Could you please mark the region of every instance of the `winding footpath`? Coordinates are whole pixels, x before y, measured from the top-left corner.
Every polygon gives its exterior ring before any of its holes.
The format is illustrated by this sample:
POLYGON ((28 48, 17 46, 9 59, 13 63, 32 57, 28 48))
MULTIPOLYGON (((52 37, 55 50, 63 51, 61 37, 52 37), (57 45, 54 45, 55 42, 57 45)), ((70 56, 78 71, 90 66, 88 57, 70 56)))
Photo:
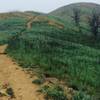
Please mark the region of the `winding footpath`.
MULTIPOLYGON (((0 46, 0 82, 9 82, 9 83, 13 89, 15 94, 15 98, 13 99, 9 99, 12 100, 44 100, 42 95, 39 95, 37 92, 37 91, 39 88, 39 86, 32 84, 32 79, 31 81, 30 75, 29 75, 23 71, 23 69, 14 62, 5 54, 4 55, 5 48, 6 50, 7 45, 2 45, 4 46, 0 46)), ((6 97, 2 97, 1 99, 0 97, 0 100, 10 100, 6 97)))

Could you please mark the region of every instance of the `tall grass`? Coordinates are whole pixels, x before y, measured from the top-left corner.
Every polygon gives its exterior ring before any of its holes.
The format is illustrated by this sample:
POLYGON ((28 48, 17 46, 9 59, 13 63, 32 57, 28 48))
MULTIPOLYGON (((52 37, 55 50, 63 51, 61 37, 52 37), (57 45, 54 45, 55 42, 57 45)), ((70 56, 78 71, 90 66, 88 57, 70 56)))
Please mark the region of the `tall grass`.
MULTIPOLYGON (((21 65, 26 68, 34 68, 35 65, 39 65, 38 66, 41 70, 42 74, 47 74, 50 76, 57 77, 57 78, 69 81, 69 85, 72 87, 76 87, 77 90, 81 90, 86 91, 92 95, 93 94, 100 89, 100 83, 99 79, 100 73, 100 51, 97 49, 95 49, 95 45, 90 42, 81 40, 82 38, 81 36, 79 40, 78 34, 75 35, 75 33, 69 33, 72 32, 67 30, 67 31, 59 29, 55 27, 49 25, 45 22, 40 22, 42 23, 37 22, 35 23, 33 23, 33 27, 31 30, 27 30, 22 34, 17 34, 12 37, 9 41, 9 45, 6 51, 11 56, 21 65), (89 42, 89 46, 88 44, 89 42)), ((84 36, 83 38, 87 37, 83 35, 84 36)))
POLYGON ((10 17, 12 18, 0 19, 0 44, 3 44, 7 43, 9 38, 16 33, 19 33, 23 28, 24 26, 25 28, 25 22, 26 24, 27 20, 23 18, 18 17, 20 18, 16 17, 10 17))

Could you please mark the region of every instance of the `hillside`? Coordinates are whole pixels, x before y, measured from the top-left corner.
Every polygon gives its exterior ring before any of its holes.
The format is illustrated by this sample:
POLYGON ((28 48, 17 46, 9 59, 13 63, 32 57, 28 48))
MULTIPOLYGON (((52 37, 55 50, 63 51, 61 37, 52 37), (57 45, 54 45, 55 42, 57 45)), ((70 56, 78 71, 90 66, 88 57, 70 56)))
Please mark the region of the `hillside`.
POLYGON ((11 35, 15 35, 13 34, 18 33, 25 28, 28 21, 34 16, 38 15, 42 15, 42 12, 41 14, 37 12, 30 12, 32 11, 28 12, 30 11, 24 12, 20 12, 16 11, 16 12, 0 13, 0 44, 7 42, 7 41, 11 35))
POLYGON ((82 16, 91 14, 92 10, 94 10, 94 9, 98 12, 100 12, 99 8, 100 10, 100 5, 99 4, 91 3, 86 3, 82 2, 84 3, 76 3, 72 4, 59 8, 54 11, 50 13, 49 14, 60 18, 66 20, 72 16, 73 9, 75 8, 79 8, 81 12, 81 14, 82 16))
POLYGON ((94 91, 95 96, 99 88, 99 70, 100 70, 98 66, 99 66, 99 57, 100 53, 98 49, 94 49, 97 48, 99 44, 100 46, 100 42, 97 42, 93 45, 94 40, 89 39, 91 38, 91 37, 85 34, 80 34, 77 30, 77 33, 72 30, 67 30, 63 28, 58 28, 60 27, 48 23, 47 18, 46 20, 42 20, 46 18, 44 17, 43 16, 41 21, 39 16, 35 16, 31 23, 32 27, 29 28, 24 30, 22 33, 18 33, 16 34, 11 38, 10 38, 8 47, 6 51, 12 58, 16 60, 19 64, 25 68, 32 68, 33 70, 37 69, 38 73, 44 77, 48 78, 48 76, 51 77, 55 77, 61 80, 63 80, 69 84, 69 86, 74 88, 77 90, 82 90, 80 89, 87 91, 91 94, 93 94, 93 92, 90 90, 93 89, 94 91), (36 68, 34 67, 37 66, 36 68), (55 71, 56 68, 56 73, 55 71))
POLYGON ((49 100, 99 100, 100 96, 100 82, 99 78, 100 74, 100 38, 99 34, 96 40, 95 40, 86 21, 81 23, 81 32, 79 29, 71 20, 70 17, 71 13, 71 8, 77 6, 78 6, 84 11, 83 15, 87 13, 87 15, 91 13, 91 9, 94 9, 95 7, 99 7, 99 5, 91 4, 79 3, 77 4, 70 5, 68 6, 63 8, 64 10, 58 10, 51 13, 49 15, 47 14, 38 13, 30 11, 22 12, 17 12, 0 14, 0 43, 3 44, 8 44, 7 49, 6 47, 5 53, 7 53, 8 57, 11 57, 18 65, 18 66, 30 71, 32 75, 37 75, 39 79, 34 82, 38 84, 38 85, 43 84, 42 85, 46 84, 47 86, 48 82, 49 82, 50 87, 46 86, 47 87, 42 88, 42 91, 47 97, 52 98, 54 98, 49 100), (62 88, 61 89, 62 85, 64 89, 66 86, 71 89, 69 93, 69 91, 67 91, 67 96, 64 94, 66 94, 62 88), (60 80, 59 81, 61 87, 58 87, 58 81, 56 83, 55 80, 60 80), (66 14, 65 11, 67 8, 69 13, 66 14), (70 94, 72 99, 69 99, 68 93, 70 94), (65 22, 65 18, 66 16, 67 20, 65 22), (60 12, 61 11, 61 13, 57 13, 55 12, 60 12))

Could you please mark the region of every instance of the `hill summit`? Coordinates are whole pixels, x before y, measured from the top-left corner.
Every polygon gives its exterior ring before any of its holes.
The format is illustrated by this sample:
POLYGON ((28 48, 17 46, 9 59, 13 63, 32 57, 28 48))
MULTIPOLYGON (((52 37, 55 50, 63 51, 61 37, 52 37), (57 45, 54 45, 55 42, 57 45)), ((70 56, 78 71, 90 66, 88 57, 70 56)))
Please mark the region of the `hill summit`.
POLYGON ((78 8, 81 10, 82 14, 89 14, 94 10, 96 10, 98 12, 100 8, 100 5, 99 4, 91 3, 82 2, 80 3, 75 3, 61 7, 57 9, 50 13, 48 14, 52 15, 65 19, 67 19, 65 18, 72 15, 72 10, 77 7, 78 8))

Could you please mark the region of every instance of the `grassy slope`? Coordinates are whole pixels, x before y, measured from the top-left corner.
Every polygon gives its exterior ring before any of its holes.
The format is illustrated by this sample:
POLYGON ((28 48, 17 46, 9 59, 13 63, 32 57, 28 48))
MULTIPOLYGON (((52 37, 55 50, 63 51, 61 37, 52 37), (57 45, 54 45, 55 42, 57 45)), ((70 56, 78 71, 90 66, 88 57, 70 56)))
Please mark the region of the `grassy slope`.
MULTIPOLYGON (((49 25, 46 21, 37 21, 32 24, 32 28, 24 30, 23 34, 20 34, 20 32, 25 26, 27 19, 24 20, 21 16, 21 21, 19 16, 16 16, 18 20, 11 18, 7 20, 0 20, 4 23, 7 23, 10 24, 9 28, 5 28, 5 29, 9 29, 6 31, 12 32, 16 29, 13 30, 14 26, 15 25, 17 32, 13 32, 17 34, 15 34, 11 37, 9 41, 9 45, 7 51, 7 53, 11 56, 20 64, 24 67, 27 68, 33 68, 33 71, 37 65, 37 69, 41 69, 38 71, 44 75, 54 76, 60 79, 64 79, 67 83, 69 81, 70 86, 75 87, 80 90, 87 91, 91 94, 96 94, 100 88, 100 83, 99 79, 100 73, 100 54, 99 47, 100 43, 99 39, 96 41, 94 41, 89 33, 90 33, 88 28, 88 30, 86 29, 86 25, 81 24, 82 26, 82 32, 80 33, 77 27, 76 28, 72 22, 67 23, 67 24, 61 19, 57 17, 52 16, 48 16, 49 19, 52 19, 60 22, 65 24, 65 29, 60 29, 54 26, 49 25), (19 30, 19 26, 21 26, 20 28, 19 30)), ((0 29, 4 34, 4 30, 0 29)), ((3 28, 6 24, 4 24, 4 26, 2 24, 3 28)))
POLYGON ((8 13, 0 13, 0 44, 2 44, 8 41, 9 38, 16 33, 18 33, 25 28, 28 21, 29 19, 30 21, 30 18, 34 15, 35 16, 36 15, 40 15, 40 13, 32 12, 10 12, 8 13))
POLYGON ((65 19, 63 20, 67 20, 67 17, 68 19, 71 15, 72 16, 73 11, 72 13, 73 9, 74 8, 78 8, 82 11, 81 12, 83 18, 85 14, 85 16, 91 14, 92 10, 94 10, 94 9, 98 12, 99 12, 100 6, 100 5, 93 3, 86 3, 82 2, 84 3, 77 3, 68 5, 60 8, 50 13, 50 15, 52 15, 65 19))
POLYGON ((99 11, 100 7, 100 5, 98 4, 92 3, 88 3, 82 2, 84 3, 74 3, 63 7, 59 8, 56 10, 48 14, 48 15, 53 16, 59 19, 63 19, 63 20, 67 27, 68 28, 72 30, 71 26, 72 27, 75 27, 72 25, 74 25, 72 17, 73 15, 73 9, 76 8, 80 9, 81 21, 80 26, 84 29, 82 30, 84 34, 85 32, 87 35, 87 30, 88 32, 89 33, 88 29, 89 30, 88 26, 89 27, 87 22, 89 22, 87 20, 88 16, 91 16, 91 14, 93 11, 98 12, 100 13, 100 9, 99 11))
POLYGON ((27 21, 26 17, 21 16, 24 14, 18 15, 20 13, 15 12, 17 13, 4 13, 0 14, 0 44, 2 44, 6 42, 7 42, 11 35, 13 35, 13 34, 18 32, 22 29, 23 29, 24 26, 25 28, 25 24, 27 21))
POLYGON ((33 68, 33 71, 35 66, 40 69, 42 74, 44 75, 49 74, 50 77, 54 76, 60 79, 64 79, 65 81, 69 80, 71 86, 75 87, 80 90, 81 89, 87 91, 92 94, 99 90, 99 83, 100 85, 99 77, 100 67, 99 69, 100 63, 99 64, 100 56, 100 51, 95 49, 95 45, 92 45, 91 41, 88 41, 88 35, 83 35, 83 36, 78 33, 76 33, 73 31, 66 30, 62 29, 62 30, 58 28, 47 24, 48 23, 44 21, 41 22, 37 22, 33 23, 33 25, 32 29, 28 30, 24 30, 26 31, 22 34, 17 34, 10 39, 9 44, 7 51, 9 55, 16 59, 18 63, 19 63, 24 67, 29 68, 33 68), (87 38, 87 39, 85 38, 86 36, 87 38), (81 42, 82 40, 82 44, 81 42))

